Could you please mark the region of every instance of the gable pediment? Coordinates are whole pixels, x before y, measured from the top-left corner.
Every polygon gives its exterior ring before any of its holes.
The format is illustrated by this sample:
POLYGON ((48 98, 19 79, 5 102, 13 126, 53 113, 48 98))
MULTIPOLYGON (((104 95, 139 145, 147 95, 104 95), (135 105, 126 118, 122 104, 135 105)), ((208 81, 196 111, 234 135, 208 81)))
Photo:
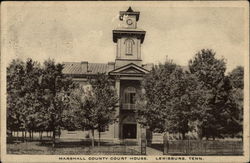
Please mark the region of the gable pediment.
POLYGON ((140 71, 137 69, 131 67, 129 68, 128 68, 122 71, 119 72, 121 73, 142 73, 142 71, 140 71))
POLYGON ((112 75, 118 75, 116 74, 123 75, 123 74, 126 75, 124 74, 129 75, 143 75, 149 72, 149 71, 143 68, 132 63, 127 65, 126 65, 118 68, 108 73, 112 75))

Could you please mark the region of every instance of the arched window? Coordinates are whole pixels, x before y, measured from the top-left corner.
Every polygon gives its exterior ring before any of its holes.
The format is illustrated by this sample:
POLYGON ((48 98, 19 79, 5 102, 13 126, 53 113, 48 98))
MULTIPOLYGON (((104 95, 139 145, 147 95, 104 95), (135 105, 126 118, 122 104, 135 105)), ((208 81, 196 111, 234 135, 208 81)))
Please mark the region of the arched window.
POLYGON ((127 87, 124 91, 124 103, 129 104, 135 104, 135 100, 136 90, 134 87, 127 87))
POLYGON ((126 49, 126 55, 132 55, 133 50, 133 46, 134 42, 132 39, 128 38, 129 39, 126 39, 124 43, 125 43, 126 49))

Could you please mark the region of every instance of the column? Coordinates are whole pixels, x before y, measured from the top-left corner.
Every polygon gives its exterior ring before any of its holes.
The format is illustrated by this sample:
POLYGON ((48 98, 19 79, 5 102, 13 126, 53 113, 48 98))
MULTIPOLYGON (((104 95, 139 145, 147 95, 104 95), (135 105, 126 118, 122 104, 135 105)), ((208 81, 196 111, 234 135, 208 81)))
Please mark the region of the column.
POLYGON ((142 128, 138 122, 137 123, 137 140, 139 147, 141 144, 141 132, 142 128))
MULTIPOLYGON (((119 119, 118 117, 118 122, 114 123, 114 137, 115 139, 119 139, 119 129, 120 131, 119 126, 119 119)), ((118 98, 120 98, 120 79, 116 79, 115 83, 115 87, 117 91, 118 98)), ((119 116, 120 114, 120 102, 117 103, 116 112, 116 116, 119 116)))
POLYGON ((141 40, 139 39, 137 39, 137 51, 138 59, 141 59, 141 40))

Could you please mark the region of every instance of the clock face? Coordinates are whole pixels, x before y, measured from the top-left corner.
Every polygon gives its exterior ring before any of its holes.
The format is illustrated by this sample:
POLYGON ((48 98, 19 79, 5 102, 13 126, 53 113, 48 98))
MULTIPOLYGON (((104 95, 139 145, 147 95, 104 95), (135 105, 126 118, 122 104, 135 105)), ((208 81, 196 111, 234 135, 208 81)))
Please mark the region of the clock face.
POLYGON ((130 19, 127 19, 126 23, 129 25, 132 25, 133 23, 134 22, 130 19))

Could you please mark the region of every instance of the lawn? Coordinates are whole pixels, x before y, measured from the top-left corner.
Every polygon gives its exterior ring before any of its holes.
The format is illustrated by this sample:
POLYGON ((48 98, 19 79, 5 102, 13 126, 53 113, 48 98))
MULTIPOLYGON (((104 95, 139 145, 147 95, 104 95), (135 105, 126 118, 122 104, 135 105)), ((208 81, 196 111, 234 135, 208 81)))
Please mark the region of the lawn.
POLYGON ((32 142, 21 142, 9 144, 7 144, 7 153, 10 154, 18 154, 23 155, 21 154, 36 155, 108 155, 140 155, 140 149, 138 146, 134 146, 116 145, 103 144, 99 147, 95 146, 97 147, 92 148, 89 144, 88 142, 63 142, 57 143, 55 148, 52 148, 51 143, 51 142, 46 141, 42 142, 34 141, 32 142))

